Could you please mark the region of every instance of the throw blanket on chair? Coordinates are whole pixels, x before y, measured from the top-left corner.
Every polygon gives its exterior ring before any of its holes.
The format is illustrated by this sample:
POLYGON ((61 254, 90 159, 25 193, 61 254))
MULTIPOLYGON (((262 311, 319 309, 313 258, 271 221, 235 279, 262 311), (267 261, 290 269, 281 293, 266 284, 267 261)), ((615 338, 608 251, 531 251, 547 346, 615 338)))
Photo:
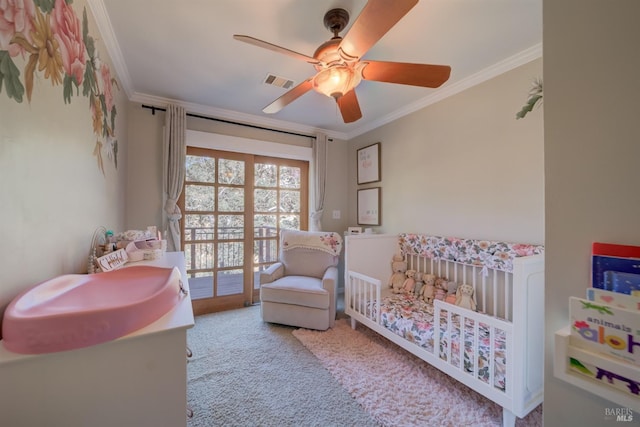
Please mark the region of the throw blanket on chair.
POLYGON ((318 250, 328 253, 334 256, 339 256, 342 248, 342 238, 338 233, 332 232, 315 232, 291 230, 285 230, 283 238, 283 251, 299 248, 318 250))

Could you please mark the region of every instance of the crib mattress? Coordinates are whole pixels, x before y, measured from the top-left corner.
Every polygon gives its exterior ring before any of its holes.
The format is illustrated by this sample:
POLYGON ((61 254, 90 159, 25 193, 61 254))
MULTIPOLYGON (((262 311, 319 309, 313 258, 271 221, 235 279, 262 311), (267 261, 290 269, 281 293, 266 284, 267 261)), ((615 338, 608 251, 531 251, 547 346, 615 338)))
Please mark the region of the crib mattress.
MULTIPOLYGON (((443 310, 440 315, 440 343, 438 351, 439 357, 454 366, 460 368, 461 359, 460 354, 460 343, 464 341, 463 358, 464 370, 472 374, 474 370, 474 364, 478 363, 478 378, 489 385, 490 379, 490 363, 491 347, 493 343, 495 364, 493 383, 495 388, 505 391, 506 343, 506 335, 504 331, 495 330, 492 337, 489 326, 473 319, 465 318, 464 329, 460 327, 461 317, 456 313, 452 313, 451 320, 453 324, 451 340, 446 333, 448 312, 443 310), (476 351, 474 344, 475 339, 474 322, 478 322, 477 340, 478 344, 476 351), (451 342, 451 350, 446 349, 451 342)), ((434 306, 409 294, 392 294, 382 299, 380 306, 380 319, 383 326, 401 337, 422 347, 432 354, 434 353, 434 306)), ((376 314, 376 305, 374 300, 367 305, 367 314, 375 318, 376 314)))

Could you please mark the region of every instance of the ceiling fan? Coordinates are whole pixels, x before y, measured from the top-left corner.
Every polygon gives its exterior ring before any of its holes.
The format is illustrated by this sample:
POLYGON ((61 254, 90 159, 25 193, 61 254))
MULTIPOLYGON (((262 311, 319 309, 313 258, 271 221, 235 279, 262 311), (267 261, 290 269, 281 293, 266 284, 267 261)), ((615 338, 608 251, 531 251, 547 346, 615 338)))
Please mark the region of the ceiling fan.
POLYGON ((349 23, 349 13, 343 9, 331 9, 324 15, 324 26, 334 34, 332 38, 319 46, 312 57, 245 35, 234 35, 235 39, 306 61, 316 68, 317 74, 301 83, 264 108, 263 112, 272 114, 277 112, 312 89, 335 99, 345 123, 354 122, 363 117, 354 88, 363 80, 366 80, 436 88, 448 80, 451 70, 450 66, 367 60, 360 60, 372 46, 380 39, 407 13, 417 4, 418 0, 369 0, 345 36, 340 38, 339 34, 349 23))

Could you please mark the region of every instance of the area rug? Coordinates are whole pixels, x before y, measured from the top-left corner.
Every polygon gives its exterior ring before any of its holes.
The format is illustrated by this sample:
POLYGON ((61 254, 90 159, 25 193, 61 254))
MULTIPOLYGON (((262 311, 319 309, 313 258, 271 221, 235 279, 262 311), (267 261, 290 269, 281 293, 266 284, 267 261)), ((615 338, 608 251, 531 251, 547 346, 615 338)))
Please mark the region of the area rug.
MULTIPOLYGON (((300 329, 292 331, 293 335, 318 358, 325 367, 372 417, 385 426, 502 426, 502 408, 396 345, 360 324, 354 331, 346 319, 339 319, 334 328, 323 332, 300 329)), ((540 405, 525 418, 516 420, 516 427, 538 427, 542 425, 542 408, 540 405)))

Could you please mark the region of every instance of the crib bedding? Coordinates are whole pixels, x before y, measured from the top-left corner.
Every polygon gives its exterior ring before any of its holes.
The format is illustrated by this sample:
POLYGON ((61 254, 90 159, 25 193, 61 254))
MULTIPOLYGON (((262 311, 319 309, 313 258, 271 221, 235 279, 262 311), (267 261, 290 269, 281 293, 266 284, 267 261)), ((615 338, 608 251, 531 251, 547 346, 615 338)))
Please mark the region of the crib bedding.
MULTIPOLYGON (((410 294, 392 294, 381 299, 380 310, 380 323, 387 329, 433 354, 434 332, 434 306, 410 294)), ((492 337, 489 326, 479 321, 478 327, 477 350, 474 349, 474 319, 465 318, 465 324, 462 332, 464 345, 463 354, 464 359, 463 366, 465 371, 472 374, 474 370, 474 363, 478 363, 478 379, 488 384, 490 380, 490 364, 491 346, 493 343, 495 364, 493 387, 505 391, 506 361, 506 335, 504 331, 495 329, 492 337)), ((460 350, 461 320, 458 314, 452 313, 451 320, 453 324, 451 340, 447 335, 447 311, 441 310, 440 315, 440 336, 439 357, 456 367, 460 368, 460 350), (451 342, 451 360, 449 360, 447 346, 451 342)), ((369 301, 367 305, 367 315, 376 318, 376 301, 369 301)))

